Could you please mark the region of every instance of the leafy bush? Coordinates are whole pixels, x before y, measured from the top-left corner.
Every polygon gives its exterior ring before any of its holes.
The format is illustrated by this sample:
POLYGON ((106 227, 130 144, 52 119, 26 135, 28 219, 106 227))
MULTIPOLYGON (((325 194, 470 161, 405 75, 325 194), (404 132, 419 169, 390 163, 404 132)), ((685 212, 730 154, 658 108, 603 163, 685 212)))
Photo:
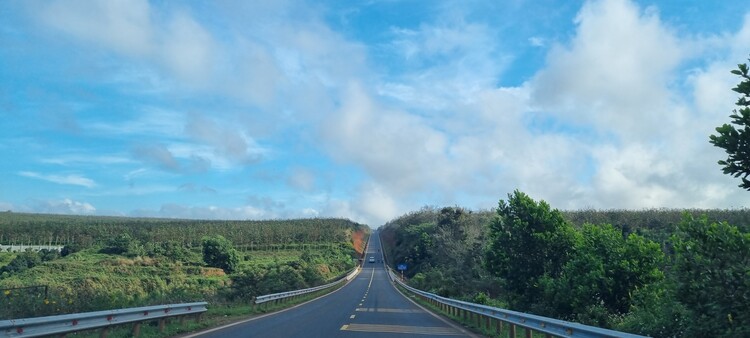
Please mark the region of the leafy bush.
POLYGON ((232 246, 231 242, 222 236, 220 235, 210 237, 204 237, 202 245, 203 259, 205 263, 209 266, 223 269, 226 273, 231 273, 235 271, 239 262, 239 256, 236 250, 232 246))
POLYGON ((28 250, 17 255, 7 266, 0 268, 0 276, 7 276, 15 273, 19 273, 38 265, 42 262, 40 255, 36 252, 28 250))
POLYGON ((724 223, 710 223, 706 217, 699 218, 687 217, 681 224, 678 232, 674 237, 674 270, 676 285, 676 298, 688 309, 689 319, 685 334, 692 336, 736 337, 743 336, 750 336, 750 275, 750 233, 741 233, 737 227, 724 223))

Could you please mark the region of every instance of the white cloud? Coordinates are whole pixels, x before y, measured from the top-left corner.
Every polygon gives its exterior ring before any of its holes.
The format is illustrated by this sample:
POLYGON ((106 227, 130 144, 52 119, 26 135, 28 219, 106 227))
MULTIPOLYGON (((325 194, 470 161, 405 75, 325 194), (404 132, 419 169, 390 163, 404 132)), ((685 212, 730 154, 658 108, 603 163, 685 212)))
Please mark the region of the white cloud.
POLYGON ((14 211, 14 205, 10 203, 0 201, 0 211, 6 211, 11 210, 9 211, 14 211))
MULTIPOLYGON (((732 63, 723 60, 696 66, 687 78, 681 65, 698 53, 715 53, 738 41, 746 28, 728 38, 703 37, 703 42, 688 36, 678 36, 659 20, 658 12, 652 9, 643 10, 630 1, 608 0, 588 2, 577 16, 578 29, 569 46, 559 45, 548 54, 548 66, 539 72, 529 85, 533 89, 532 102, 552 118, 562 121, 574 121, 574 128, 590 128, 594 131, 592 144, 571 145, 574 152, 589 155, 592 165, 592 176, 577 188, 560 190, 546 188, 538 194, 556 205, 571 208, 590 206, 605 208, 692 207, 720 207, 750 200, 731 184, 731 178, 724 176, 715 163, 720 152, 708 143, 708 136, 728 112, 733 101, 728 73, 732 63), (695 48, 706 43, 714 49, 695 48), (568 191, 571 197, 565 198, 563 191, 568 191)), ((572 139, 581 136, 566 130, 556 132, 562 137, 572 139)), ((563 179, 570 178, 570 173, 559 175, 563 179)), ((542 184, 549 184, 552 180, 541 180, 542 184)), ((524 182, 533 182, 530 176, 524 182)))
POLYGON ((209 74, 216 61, 213 55, 219 47, 209 33, 187 13, 179 11, 163 18, 148 1, 97 0, 95 1, 65 1, 33 2, 29 4, 31 10, 44 25, 82 40, 111 49, 124 55, 154 62, 178 77, 189 87, 204 87, 212 84, 209 74))
POLYGON ((137 158, 146 163, 154 165, 164 170, 177 172, 181 170, 181 165, 165 144, 142 144, 133 148, 133 155, 137 158))
POLYGON ((160 51, 164 64, 184 80, 200 85, 209 77, 217 61, 212 54, 218 47, 214 42, 212 36, 198 23, 186 13, 178 13, 170 21, 162 38, 160 51))
POLYGON ((220 125, 215 121, 196 114, 191 114, 185 127, 185 131, 188 136, 198 141, 206 143, 214 147, 216 154, 227 158, 232 161, 242 163, 252 163, 257 162, 265 151, 249 136, 236 126, 228 126, 220 125))
POLYGON ((544 109, 550 110, 561 119, 567 119, 611 132, 622 138, 636 138, 651 137, 661 131, 660 126, 673 124, 681 116, 675 116, 672 108, 675 99, 669 89, 676 68, 686 56, 679 39, 661 23, 656 11, 643 11, 635 4, 627 0, 588 1, 576 18, 577 29, 576 34, 569 46, 556 45, 548 55, 548 66, 537 74, 534 80, 533 100, 544 109))
POLYGON ((31 209, 35 212, 61 214, 93 214, 96 212, 96 208, 89 203, 76 201, 67 198, 60 200, 50 200, 37 202, 31 209))
POLYGON ((36 172, 26 171, 22 171, 17 174, 26 177, 33 178, 55 183, 59 184, 70 185, 82 186, 88 188, 92 188, 96 186, 96 183, 92 180, 83 176, 78 175, 74 174, 64 175, 44 174, 36 172))
POLYGON ((484 24, 470 22, 451 11, 441 16, 438 23, 420 25, 419 29, 393 28, 392 50, 403 58, 403 62, 396 65, 399 75, 394 77, 396 81, 388 81, 380 84, 377 88, 379 94, 400 100, 403 106, 416 110, 438 110, 431 113, 435 114, 444 109, 449 109, 455 104, 472 100, 476 93, 494 85, 500 76, 501 71, 506 67, 510 59, 498 51, 499 47, 491 28, 484 24))
POLYGON ((228 208, 213 206, 188 206, 176 204, 163 204, 160 209, 156 211, 152 210, 137 210, 133 212, 133 216, 159 217, 193 219, 213 219, 234 220, 257 219, 266 219, 270 217, 262 210, 254 207, 248 206, 232 208, 228 208))
POLYGON ((372 225, 376 226, 384 223, 396 217, 402 212, 399 207, 398 203, 392 194, 385 190, 385 188, 376 184, 367 184, 360 189, 359 195, 354 201, 356 208, 366 221, 372 225))
POLYGON ((174 111, 151 107, 145 107, 137 110, 139 110, 139 114, 132 118, 124 120, 119 120, 119 116, 112 122, 92 122, 87 125, 87 129, 97 134, 110 137, 113 136, 127 136, 131 137, 136 136, 142 137, 155 136, 166 138, 181 138, 184 134, 184 128, 186 121, 184 114, 174 111))
POLYGON ((51 27, 82 39, 102 45, 130 55, 143 56, 150 54, 154 46, 152 21, 149 2, 142 0, 129 1, 123 0, 99 0, 97 1, 42 1, 29 3, 38 16, 43 22, 51 27))
POLYGON ((530 37, 528 40, 529 44, 535 47, 544 47, 546 46, 546 42, 545 39, 540 37, 534 36, 535 37, 530 37))
POLYGON ((58 165, 71 166, 85 164, 110 165, 115 165, 133 163, 133 161, 125 156, 113 156, 105 155, 101 156, 93 155, 86 155, 72 154, 68 155, 49 157, 38 159, 42 163, 56 164, 58 165))
MULTIPOLYGON (((158 210, 140 210, 136 214, 166 217, 249 219, 318 215, 346 217, 375 226, 424 203, 493 205, 516 187, 562 208, 596 207, 611 208, 721 206, 750 202, 714 164, 722 155, 707 142, 708 135, 731 111, 733 78, 727 72, 748 55, 741 49, 750 44, 750 13, 740 31, 704 37, 683 36, 662 21, 656 8, 643 8, 628 0, 588 1, 579 12, 569 42, 538 36, 528 37, 528 45, 550 47, 545 67, 520 87, 496 88, 507 66, 516 55, 503 49, 501 33, 486 23, 471 21, 472 16, 448 13, 409 29, 393 27, 390 43, 367 47, 328 27, 320 8, 292 2, 251 2, 227 6, 221 29, 186 11, 170 12, 169 4, 110 2, 40 2, 32 6, 41 9, 40 18, 51 28, 135 60, 178 84, 166 90, 177 102, 194 95, 228 102, 237 112, 184 113, 177 108, 173 110, 146 108, 140 116, 111 123, 89 123, 89 130, 99 135, 143 138, 133 151, 137 159, 172 173, 199 173, 210 169, 229 170, 269 158, 266 140, 283 148, 298 140, 279 140, 292 133, 337 161, 331 177, 344 167, 361 168, 364 178, 302 206, 259 197, 240 207, 164 205, 158 210), (401 62, 374 65, 378 53, 389 53, 401 62), (689 63, 711 53, 705 64, 689 63)), ((316 173, 294 164, 278 170, 295 193, 314 195, 323 185, 316 173)), ((58 176, 27 172, 24 176, 65 184, 94 185, 93 181, 76 175, 58 176)), ((129 167, 128 180, 144 173, 129 167)), ((73 159, 58 157, 47 162, 72 163, 73 159)))
POLYGON ((322 214, 315 209, 307 207, 296 210, 287 210, 277 204, 271 205, 246 205, 237 207, 203 206, 192 206, 170 203, 168 204, 163 204, 159 210, 152 210, 144 209, 136 210, 131 213, 133 216, 156 217, 174 218, 197 219, 243 220, 255 220, 289 218, 304 218, 317 217, 322 214))
POLYGON ((309 170, 302 168, 294 168, 291 172, 287 178, 287 184, 292 187, 299 190, 307 192, 312 192, 315 188, 316 182, 316 178, 313 172, 309 170))
POLYGON ((344 161, 356 163, 364 168, 376 182, 391 189, 405 191, 422 189, 439 177, 442 170, 448 169, 441 160, 447 145, 447 140, 442 133, 430 127, 426 120, 403 111, 387 110, 372 99, 360 85, 352 84, 344 98, 340 110, 329 116, 321 131, 321 136, 328 144, 332 155, 344 161))

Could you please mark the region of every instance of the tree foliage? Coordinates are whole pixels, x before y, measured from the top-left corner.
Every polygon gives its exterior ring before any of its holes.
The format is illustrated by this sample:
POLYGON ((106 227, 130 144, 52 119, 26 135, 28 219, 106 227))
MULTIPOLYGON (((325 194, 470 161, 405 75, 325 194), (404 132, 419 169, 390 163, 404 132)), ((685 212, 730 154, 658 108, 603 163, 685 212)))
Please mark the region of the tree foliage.
POLYGON ((730 116, 732 124, 724 124, 716 129, 718 135, 710 135, 710 141, 712 144, 725 150, 728 155, 727 159, 718 161, 719 164, 723 166, 723 172, 741 179, 740 187, 750 190, 750 179, 748 179, 750 172, 750 77, 747 64, 739 64, 737 70, 733 70, 732 73, 741 77, 741 81, 733 90, 741 95, 736 103, 737 107, 730 116))
POLYGON ((508 195, 508 201, 500 200, 496 218, 490 225, 489 246, 486 252, 486 268, 493 274, 504 279, 506 290, 517 298, 511 300, 511 304, 518 309, 525 310, 541 296, 542 292, 539 282, 542 277, 557 277, 572 253, 575 237, 574 230, 565 220, 559 210, 553 209, 544 201, 536 202, 524 193, 517 190, 508 195))
POLYGON ((285 246, 332 243, 350 241, 354 232, 367 232, 367 226, 344 219, 327 219, 323 218, 307 219, 250 221, 197 220, 91 216, 32 214, 14 213, 0 213, 0 244, 27 244, 74 245, 78 250, 94 247, 123 247, 112 245, 113 240, 125 233, 141 245, 151 242, 177 241, 182 247, 195 248, 202 246, 202 237, 220 235, 231 240, 236 248, 244 250, 259 250, 280 249, 285 246))
POLYGON ((750 336, 750 271, 750 233, 741 233, 738 228, 725 223, 710 223, 706 217, 696 219, 689 216, 681 225, 678 233, 674 239, 674 247, 675 251, 674 266, 677 299, 688 308, 690 326, 686 333, 691 336, 720 336, 731 337, 750 336))
POLYGON ((631 294, 639 288, 662 279, 664 275, 660 269, 664 261, 664 256, 659 245, 636 234, 631 234, 624 238, 622 232, 607 224, 601 225, 585 224, 576 238, 574 253, 564 266, 561 275, 556 279, 548 277, 543 282, 546 300, 551 302, 552 314, 585 323, 601 326, 610 326, 609 315, 621 315, 627 313, 631 306, 631 294))
POLYGON ((237 251, 232 246, 231 242, 222 236, 218 234, 217 236, 207 237, 204 238, 202 244, 203 260, 208 266, 220 268, 229 273, 231 273, 235 271, 240 260, 237 251))
POLYGON ((543 202, 538 202, 515 190, 494 212, 484 211, 475 212, 458 207, 426 208, 402 216, 386 224, 380 232, 384 247, 391 264, 411 262, 405 276, 414 287, 449 297, 656 337, 709 336, 750 336, 747 305, 750 301, 750 234, 750 210, 694 210, 654 209, 637 211, 619 210, 590 210, 559 212, 543 202))
POLYGON ((41 255, 35 252, 28 250, 17 255, 7 266, 0 268, 0 278, 5 277, 11 274, 18 273, 22 272, 35 266, 40 264, 42 261, 41 255))

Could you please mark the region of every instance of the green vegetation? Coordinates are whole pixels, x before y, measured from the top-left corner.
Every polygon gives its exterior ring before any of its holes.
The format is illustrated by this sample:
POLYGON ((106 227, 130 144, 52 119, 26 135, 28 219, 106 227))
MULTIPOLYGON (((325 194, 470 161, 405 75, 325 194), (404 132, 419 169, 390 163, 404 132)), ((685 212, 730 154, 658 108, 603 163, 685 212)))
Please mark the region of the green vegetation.
POLYGON ((0 319, 20 318, 159 304, 209 300, 212 308, 235 308, 248 305, 254 296, 319 285, 339 277, 354 267, 361 253, 368 230, 365 226, 344 220, 311 219, 307 220, 223 222, 99 217, 82 217, 5 213, 0 216, 0 237, 4 244, 64 244, 62 252, 50 251, 0 252, 0 319))
POLYGON ((732 120, 732 125, 726 124, 716 128, 718 135, 710 135, 710 142, 714 145, 725 150, 728 155, 727 160, 720 160, 718 163, 723 166, 723 173, 742 178, 739 186, 750 191, 750 181, 747 176, 750 175, 750 99, 750 77, 747 64, 739 64, 737 70, 733 70, 731 73, 741 77, 741 81, 733 90, 741 95, 736 104, 739 110, 734 110, 730 117, 732 120))
POLYGON ((231 243, 221 235, 219 235, 212 237, 204 237, 202 243, 203 261, 209 266, 219 268, 229 273, 236 271, 239 261, 239 257, 237 251, 233 248, 231 243))
POLYGON ((412 286, 448 297, 656 337, 689 336, 708 336, 725 337, 750 335, 750 312, 746 306, 750 301, 750 210, 731 210, 557 211, 543 201, 538 202, 516 190, 500 203, 497 210, 476 212, 456 207, 438 209, 428 208, 402 216, 386 224, 380 231, 386 254, 392 264, 406 263, 409 269, 404 273, 412 286))
POLYGON ((504 289, 515 297, 507 299, 513 307, 524 311, 533 310, 536 300, 540 298, 544 292, 541 282, 549 277, 558 276, 572 254, 576 234, 572 227, 567 224, 559 211, 551 209, 549 205, 543 201, 537 203, 522 192, 516 191, 505 201, 501 200, 497 212, 498 216, 490 223, 489 240, 489 247, 486 251, 486 267, 489 272, 505 280, 504 289))

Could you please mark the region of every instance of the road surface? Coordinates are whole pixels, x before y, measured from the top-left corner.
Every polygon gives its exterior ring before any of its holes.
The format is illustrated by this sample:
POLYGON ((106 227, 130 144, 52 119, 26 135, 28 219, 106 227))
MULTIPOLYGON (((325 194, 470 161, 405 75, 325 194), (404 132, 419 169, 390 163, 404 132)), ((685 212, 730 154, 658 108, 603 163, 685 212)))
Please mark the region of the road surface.
POLYGON ((358 276, 340 290, 311 302, 277 313, 258 317, 242 323, 188 336, 206 338, 263 337, 298 337, 302 338, 321 337, 403 337, 411 336, 424 337, 473 337, 470 333, 427 312, 404 297, 391 285, 382 263, 381 247, 377 231, 370 238, 363 269, 358 276), (375 263, 369 263, 370 256, 375 257, 375 263))

